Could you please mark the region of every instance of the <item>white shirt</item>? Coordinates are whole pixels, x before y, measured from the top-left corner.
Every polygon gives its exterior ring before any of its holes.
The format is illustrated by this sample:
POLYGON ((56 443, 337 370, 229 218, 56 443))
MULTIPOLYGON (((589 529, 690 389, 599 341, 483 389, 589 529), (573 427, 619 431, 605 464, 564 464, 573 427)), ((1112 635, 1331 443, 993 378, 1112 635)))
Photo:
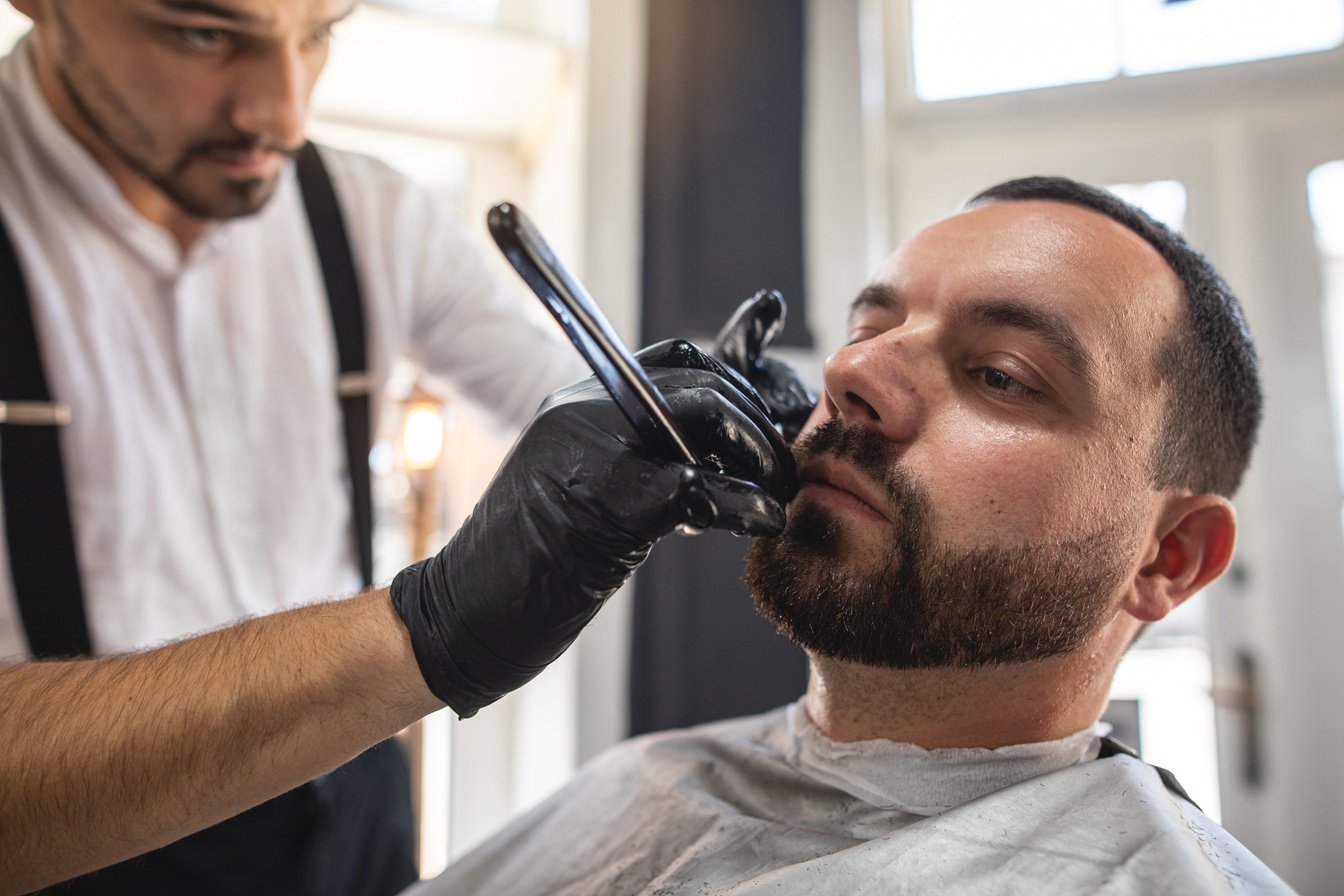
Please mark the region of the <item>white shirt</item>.
MULTIPOLYGON (((0 62, 0 210, 26 279, 50 389, 74 414, 61 439, 90 635, 96 653, 130 650, 296 603, 358 590, 340 412, 335 390, 337 359, 324 285, 292 165, 259 215, 214 225, 184 260, 171 234, 140 216, 89 154, 60 124, 39 92, 26 40, 0 62)), ((369 158, 324 149, 364 291, 371 372, 376 396, 394 359, 405 354, 513 424, 525 422, 548 391, 586 375, 586 368, 557 332, 527 322, 513 293, 504 291, 447 212, 407 179, 369 158)), ((26 654, 4 542, 0 537, 0 658, 26 654)))
POLYGON ((639 738, 609 750, 582 770, 571 783, 435 878, 407 891, 406 896, 500 893, 523 896, 695 894, 699 896, 851 896, 855 894, 1154 894, 1291 892, 1281 880, 1193 805, 1167 792, 1153 768, 1123 755, 1098 760, 1098 733, 1090 728, 1061 740, 1000 748, 933 750, 882 740, 840 744, 821 735, 800 703, 764 715, 639 738))

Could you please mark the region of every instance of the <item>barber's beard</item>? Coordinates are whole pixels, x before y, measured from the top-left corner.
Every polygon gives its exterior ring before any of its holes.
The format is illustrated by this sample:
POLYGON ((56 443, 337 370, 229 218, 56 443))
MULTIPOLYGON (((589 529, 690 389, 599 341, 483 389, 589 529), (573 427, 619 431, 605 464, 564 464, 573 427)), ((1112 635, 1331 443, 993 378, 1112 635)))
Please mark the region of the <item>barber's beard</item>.
POLYGON ((293 156, 299 149, 273 146, 255 136, 238 134, 199 141, 180 150, 166 165, 153 159, 161 150, 159 139, 88 60, 82 41, 60 5, 54 8, 61 27, 61 58, 56 59, 56 73, 76 113, 94 136, 126 167, 153 185, 187 215, 205 220, 241 217, 257 213, 273 195, 277 180, 276 176, 216 179, 214 185, 193 184, 191 167, 215 151, 249 152, 266 149, 293 156))
POLYGON ((933 539, 930 497, 901 470, 893 446, 869 429, 832 420, 810 433, 794 448, 800 464, 824 454, 847 460, 879 479, 886 489, 894 525, 891 544, 883 556, 859 568, 843 561, 844 523, 829 510, 804 498, 794 504, 783 535, 755 541, 748 552, 746 580, 758 609, 792 640, 815 654, 867 665, 899 669, 989 666, 1042 659, 1075 650, 1102 624, 1110 599, 1126 572, 1127 547, 1112 529, 1102 528, 1061 544, 959 548, 933 539))

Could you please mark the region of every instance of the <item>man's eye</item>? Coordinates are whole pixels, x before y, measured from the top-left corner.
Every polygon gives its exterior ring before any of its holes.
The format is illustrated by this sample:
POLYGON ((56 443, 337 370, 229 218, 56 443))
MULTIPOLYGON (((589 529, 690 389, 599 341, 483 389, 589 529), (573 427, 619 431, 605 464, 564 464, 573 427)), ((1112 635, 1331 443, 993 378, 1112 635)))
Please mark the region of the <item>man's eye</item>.
POLYGON ((872 338, 880 332, 876 327, 866 326, 861 327, 851 327, 846 345, 853 345, 872 338))
POLYGON ((991 389, 1016 397, 1036 400, 1044 397, 1043 393, 1029 387, 1002 370, 991 367, 983 367, 972 372, 991 389))
POLYGON ((215 28, 197 28, 189 27, 177 29, 181 38, 190 48, 201 51, 215 51, 225 46, 228 40, 228 35, 224 30, 215 28))

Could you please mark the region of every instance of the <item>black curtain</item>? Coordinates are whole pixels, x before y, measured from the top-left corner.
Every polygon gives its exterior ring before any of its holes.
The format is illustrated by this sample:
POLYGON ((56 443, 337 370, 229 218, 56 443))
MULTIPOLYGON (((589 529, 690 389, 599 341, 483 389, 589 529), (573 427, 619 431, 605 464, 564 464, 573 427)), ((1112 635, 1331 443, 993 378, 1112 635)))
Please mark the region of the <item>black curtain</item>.
MULTIPOLYGON (((802 134, 804 11, 802 0, 649 0, 644 180, 642 345, 676 335, 705 344, 740 301, 763 287, 781 290, 789 306, 789 321, 779 345, 811 345, 804 321, 802 198, 802 134)), ((742 560, 748 541, 713 531, 694 538, 673 536, 660 543, 637 577, 632 644, 630 694, 631 734, 766 710, 797 697, 806 683, 805 656, 754 613, 742 579, 742 560)))

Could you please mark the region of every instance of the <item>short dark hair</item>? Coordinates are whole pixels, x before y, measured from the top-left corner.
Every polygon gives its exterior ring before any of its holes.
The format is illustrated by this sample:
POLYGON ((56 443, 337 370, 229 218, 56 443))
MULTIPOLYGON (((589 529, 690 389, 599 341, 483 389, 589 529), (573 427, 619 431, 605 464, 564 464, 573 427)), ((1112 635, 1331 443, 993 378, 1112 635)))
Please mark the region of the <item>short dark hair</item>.
POLYGON ((1263 399, 1258 369, 1258 357, 1237 298, 1203 254, 1192 248, 1184 238, 1140 209, 1105 190, 1061 177, 1028 177, 1000 183, 981 192, 966 203, 967 208, 998 201, 1043 200, 1074 204, 1097 211, 1135 232, 1158 251, 1181 281, 1188 311, 1183 322, 1179 322, 1160 352, 1157 371, 1169 389, 1165 416, 1152 463, 1152 479, 1157 488, 1185 487, 1197 492, 1231 497, 1239 486, 1250 460, 1262 414, 1263 399))

